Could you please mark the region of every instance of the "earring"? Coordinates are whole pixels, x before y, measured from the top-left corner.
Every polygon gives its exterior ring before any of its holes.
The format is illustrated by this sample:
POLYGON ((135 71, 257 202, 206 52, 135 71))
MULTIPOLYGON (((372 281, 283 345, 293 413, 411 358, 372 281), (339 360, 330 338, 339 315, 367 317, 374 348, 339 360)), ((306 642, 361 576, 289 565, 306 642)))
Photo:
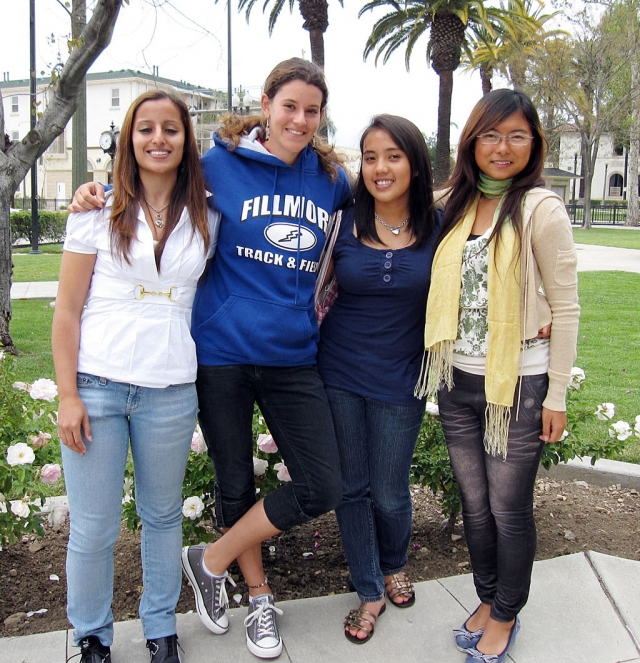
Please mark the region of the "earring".
POLYGON ((264 133, 264 139, 265 141, 269 140, 269 118, 267 118, 266 121, 264 133))
POLYGON ((312 145, 315 150, 316 148, 316 134, 314 133, 312 140, 312 145))

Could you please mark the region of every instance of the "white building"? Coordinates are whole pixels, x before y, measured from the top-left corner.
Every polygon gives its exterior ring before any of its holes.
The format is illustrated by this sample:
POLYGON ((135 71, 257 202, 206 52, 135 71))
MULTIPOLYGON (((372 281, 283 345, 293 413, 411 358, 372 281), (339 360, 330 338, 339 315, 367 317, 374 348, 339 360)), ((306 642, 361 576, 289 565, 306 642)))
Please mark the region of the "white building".
MULTIPOLYGON (((613 134, 605 134, 600 138, 599 146, 592 183, 591 196, 593 200, 606 200, 621 201, 626 198, 624 190, 626 148, 616 145, 613 134)), ((578 132, 566 126, 560 134, 560 147, 559 168, 573 173, 577 165, 577 172, 581 175, 580 138, 578 132)), ((581 199, 579 182, 575 194, 576 199, 581 199)))
MULTIPOLYGON (((161 89, 177 93, 191 110, 200 150, 202 154, 212 146, 211 136, 217 117, 227 111, 226 95, 221 92, 195 86, 183 81, 176 81, 131 70, 123 70, 115 72, 91 73, 86 76, 87 100, 87 168, 90 180, 105 182, 109 181, 113 164, 108 154, 98 146, 101 133, 109 130, 112 123, 118 130, 131 101, 149 89, 161 89)), ((40 198, 55 199, 58 206, 64 205, 71 196, 72 166, 72 119, 63 132, 52 144, 38 162, 38 194, 40 198)), ((13 141, 22 140, 30 130, 30 101, 28 80, 6 81, 0 83, 4 107, 5 131, 13 141)), ((38 111, 43 110, 53 95, 48 79, 37 79, 38 111)), ((30 176, 29 173, 16 193, 26 198, 30 195, 30 176)), ((245 96, 244 102, 253 104, 256 100, 245 96)))

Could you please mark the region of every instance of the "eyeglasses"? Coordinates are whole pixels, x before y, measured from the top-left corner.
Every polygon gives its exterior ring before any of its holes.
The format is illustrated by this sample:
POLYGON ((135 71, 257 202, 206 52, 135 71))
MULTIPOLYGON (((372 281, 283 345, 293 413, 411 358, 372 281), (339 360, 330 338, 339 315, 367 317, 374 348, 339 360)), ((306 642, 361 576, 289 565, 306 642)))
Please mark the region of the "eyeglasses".
POLYGON ((523 134, 514 134, 504 135, 493 132, 488 132, 477 136, 477 137, 483 145, 497 145, 504 139, 506 139, 507 143, 514 147, 521 147, 526 145, 535 137, 523 134))

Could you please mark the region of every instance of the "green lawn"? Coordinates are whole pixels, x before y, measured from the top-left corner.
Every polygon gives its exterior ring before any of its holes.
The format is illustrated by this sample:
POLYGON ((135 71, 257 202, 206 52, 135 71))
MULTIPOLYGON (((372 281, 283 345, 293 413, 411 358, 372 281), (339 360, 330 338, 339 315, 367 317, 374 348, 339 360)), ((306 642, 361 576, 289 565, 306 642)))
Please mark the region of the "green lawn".
MULTIPOLYGON (((577 395, 577 401, 595 409, 598 403, 611 402, 616 405, 615 421, 622 419, 633 425, 636 416, 640 414, 640 326, 638 322, 638 294, 640 290, 640 274, 621 272, 584 272, 579 274, 579 289, 581 312, 577 365, 585 371, 588 384, 577 395)), ((640 463, 640 439, 634 436, 628 440, 624 455, 618 459, 640 463)), ((592 435, 608 435, 605 422, 595 420, 588 429, 592 435)))
POLYGON ((593 228, 586 230, 578 228, 574 228, 573 233, 575 242, 585 244, 606 246, 622 248, 640 249, 640 229, 628 228, 593 228))
POLYGON ((13 282, 58 281, 62 254, 62 244, 41 245, 42 254, 29 254, 30 247, 13 248, 12 255, 14 265, 13 274, 13 282))
POLYGON ((42 377, 55 378, 51 348, 51 327, 54 308, 49 305, 49 300, 16 300, 12 301, 13 316, 10 328, 14 343, 19 352, 17 359, 18 381, 30 382, 42 377))

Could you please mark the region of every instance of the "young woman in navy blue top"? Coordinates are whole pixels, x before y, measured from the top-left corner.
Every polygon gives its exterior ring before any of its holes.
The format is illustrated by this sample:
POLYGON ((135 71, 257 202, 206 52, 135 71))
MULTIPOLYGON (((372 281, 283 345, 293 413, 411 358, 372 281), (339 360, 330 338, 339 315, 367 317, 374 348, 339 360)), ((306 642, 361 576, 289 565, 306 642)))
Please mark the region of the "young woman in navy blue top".
POLYGON ((410 465, 424 410, 424 402, 413 395, 423 356, 424 307, 429 287, 433 247, 440 220, 434 208, 430 162, 424 138, 416 126, 404 118, 388 115, 376 116, 361 138, 362 164, 355 191, 355 208, 344 212, 332 258, 339 285, 338 296, 321 327, 318 363, 331 408, 340 452, 343 498, 336 511, 352 581, 362 604, 345 619, 345 636, 358 645, 371 639, 376 619, 386 607, 384 594, 394 606, 403 608, 413 605, 416 596, 404 570, 411 529, 410 465))

